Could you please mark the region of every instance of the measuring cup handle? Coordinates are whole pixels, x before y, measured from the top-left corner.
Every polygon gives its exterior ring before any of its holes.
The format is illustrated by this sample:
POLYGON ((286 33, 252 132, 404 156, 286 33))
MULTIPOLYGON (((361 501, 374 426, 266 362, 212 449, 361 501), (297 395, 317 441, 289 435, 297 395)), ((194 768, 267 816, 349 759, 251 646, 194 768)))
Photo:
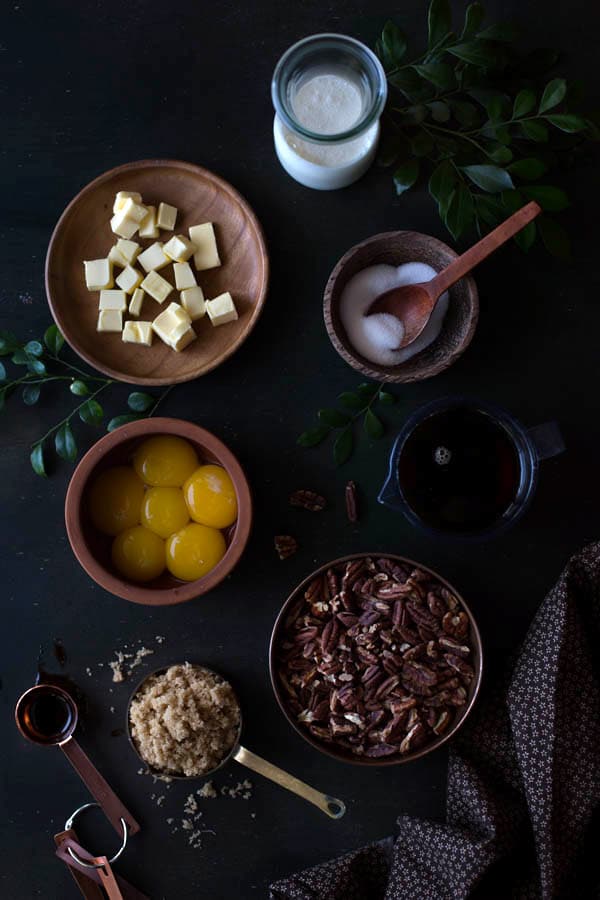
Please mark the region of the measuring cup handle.
POLYGON ((92 795, 100 805, 105 814, 119 835, 122 836, 121 817, 126 822, 129 835, 137 833, 141 827, 126 808, 74 738, 70 737, 59 746, 92 795))
POLYGON ((284 788, 296 794, 316 806, 330 818, 339 819, 345 814, 346 808, 342 801, 324 794, 318 791, 299 779, 267 761, 241 746, 239 746, 233 756, 236 761, 257 773, 269 779, 284 788))
POLYGON ((561 432, 557 423, 553 421, 536 426, 528 429, 527 434, 533 445, 538 459, 542 460, 556 456, 565 451, 565 444, 561 432))

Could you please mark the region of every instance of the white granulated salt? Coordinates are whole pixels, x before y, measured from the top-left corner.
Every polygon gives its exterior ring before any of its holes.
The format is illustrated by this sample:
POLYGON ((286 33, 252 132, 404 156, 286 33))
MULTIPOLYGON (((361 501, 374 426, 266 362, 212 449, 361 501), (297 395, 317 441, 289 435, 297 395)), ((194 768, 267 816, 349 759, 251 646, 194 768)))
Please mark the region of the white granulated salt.
POLYGON ((349 341, 357 352, 370 361, 379 365, 392 366, 397 365, 411 358, 435 341, 439 334, 448 308, 449 297, 447 292, 441 295, 426 327, 418 339, 405 348, 398 350, 404 331, 401 321, 392 315, 383 313, 366 316, 366 312, 374 300, 383 293, 395 287, 429 281, 438 273, 425 263, 413 262, 396 267, 384 264, 367 267, 351 278, 343 290, 340 300, 340 318, 349 341))

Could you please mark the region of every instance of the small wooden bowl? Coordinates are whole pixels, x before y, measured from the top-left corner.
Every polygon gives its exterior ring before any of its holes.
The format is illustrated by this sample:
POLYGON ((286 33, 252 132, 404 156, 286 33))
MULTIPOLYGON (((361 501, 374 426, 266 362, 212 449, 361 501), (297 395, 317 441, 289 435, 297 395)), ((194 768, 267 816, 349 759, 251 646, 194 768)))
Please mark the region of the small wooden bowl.
POLYGON ((450 302, 440 335, 432 344, 410 359, 396 366, 381 366, 366 359, 355 350, 348 340, 339 315, 339 301, 344 288, 353 276, 366 267, 378 264, 399 265, 410 262, 424 262, 439 272, 457 258, 455 251, 434 237, 411 231, 399 231, 378 234, 352 247, 338 262, 330 275, 324 294, 324 316, 327 332, 336 350, 347 363, 367 378, 385 382, 406 383, 423 380, 444 371, 462 354, 471 341, 477 324, 479 308, 478 294, 475 282, 471 276, 461 279, 450 291, 450 302))
POLYGON ((132 602, 154 606, 173 605, 191 600, 208 592, 229 575, 241 557, 249 537, 252 521, 252 500, 247 479, 238 461, 228 448, 213 434, 190 422, 169 418, 152 418, 124 425, 100 439, 81 460, 72 477, 67 492, 65 504, 66 527, 72 549, 79 562, 91 578, 107 591, 132 602), (189 441, 195 448, 201 462, 215 463, 224 467, 231 477, 237 494, 238 518, 225 535, 228 546, 224 557, 206 576, 194 582, 181 582, 166 571, 156 580, 145 585, 125 581, 115 570, 111 560, 111 538, 101 534, 92 524, 86 506, 86 490, 98 474, 111 466, 128 464, 136 448, 143 440, 158 434, 176 435, 189 441))
POLYGON ((451 739, 463 725, 474 705, 481 686, 483 671, 483 653, 481 637, 475 618, 465 601, 452 585, 430 568, 407 558, 391 553, 376 552, 351 554, 331 561, 317 568, 297 586, 284 603, 273 627, 269 650, 269 663, 271 683, 277 701, 286 719, 300 736, 319 751, 339 761, 364 766, 387 766, 404 764, 428 755, 451 739), (460 708, 449 730, 436 740, 411 753, 399 754, 381 758, 370 758, 355 755, 341 747, 317 739, 298 723, 287 707, 286 698, 277 671, 277 652, 287 621, 295 616, 305 602, 304 593, 310 583, 318 576, 335 566, 366 557, 391 559, 401 564, 422 570, 438 581, 456 596, 469 619, 473 649, 472 663, 475 673, 465 705, 460 708))
MULTIPOLYGON (((232 355, 247 337, 257 322, 265 300, 269 275, 269 261, 262 229, 250 206, 230 184, 207 170, 187 162, 168 160, 145 160, 120 166, 101 175, 80 191, 63 212, 52 235, 46 258, 46 292, 52 315, 71 347, 89 364, 113 378, 134 384, 161 385, 189 381, 212 370, 232 355), (187 234, 188 226, 209 221, 214 223, 222 266, 195 275, 206 297, 210 299, 227 290, 232 294, 239 316, 237 321, 215 328, 205 318, 193 323, 198 338, 182 352, 176 353, 156 337, 151 348, 122 342, 120 334, 98 334, 96 330, 99 294, 86 290, 83 261, 105 257, 117 239, 109 225, 115 193, 120 190, 140 191, 145 202, 157 206, 162 200, 179 209, 174 232, 161 231, 158 240, 165 242, 174 233, 187 234)), ((148 295, 144 301, 140 320, 152 321, 163 308, 148 295)), ((160 272, 174 286, 172 265, 160 272)), ((145 248, 154 241, 135 237, 145 248)), ((167 302, 180 299, 175 288, 167 302)))

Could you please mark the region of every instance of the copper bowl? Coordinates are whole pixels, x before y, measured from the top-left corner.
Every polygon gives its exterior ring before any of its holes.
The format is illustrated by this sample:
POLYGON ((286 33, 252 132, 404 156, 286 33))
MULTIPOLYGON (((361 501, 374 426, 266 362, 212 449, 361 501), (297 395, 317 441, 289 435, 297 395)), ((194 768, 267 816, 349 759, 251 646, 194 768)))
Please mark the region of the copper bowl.
POLYGON ((220 583, 233 569, 238 562, 248 541, 252 520, 252 500, 247 479, 238 461, 228 448, 213 434, 190 422, 169 418, 151 418, 124 425, 100 439, 81 460, 72 477, 67 492, 65 506, 66 527, 71 547, 80 564, 95 582, 109 592, 132 602, 154 606, 174 605, 188 601, 206 593, 220 583), (238 518, 226 533, 227 549, 221 561, 204 577, 192 582, 181 582, 166 571, 154 581, 143 585, 127 581, 117 574, 111 562, 111 538, 101 534, 94 527, 87 512, 85 503, 87 487, 101 471, 111 466, 128 464, 135 449, 146 438, 158 434, 174 435, 186 439, 196 450, 201 461, 219 464, 226 469, 232 480, 237 494, 238 518))
POLYGON ((274 624, 269 649, 269 663, 271 682, 278 704, 288 721, 301 737, 319 751, 339 761, 365 766, 387 766, 403 764, 420 758, 434 751, 451 739, 463 725, 475 703, 481 685, 483 666, 483 653, 480 633, 472 612, 463 598, 452 585, 430 568, 405 557, 390 553, 377 552, 351 554, 326 563, 315 570, 298 585, 286 600, 274 624), (304 592, 313 579, 335 566, 366 557, 391 559, 399 563, 422 570, 437 580, 455 595, 469 618, 473 651, 471 662, 475 671, 475 676, 469 690, 466 703, 458 712, 450 728, 444 735, 411 753, 393 755, 381 758, 367 758, 354 755, 343 748, 318 740, 298 723, 286 706, 286 699, 277 674, 276 651, 286 622, 290 619, 295 619, 299 609, 304 602, 304 592))
POLYGON ((354 246, 338 261, 329 278, 324 293, 324 316, 326 328, 332 344, 343 359, 363 376, 374 380, 395 383, 409 383, 426 379, 442 372, 460 357, 471 341, 477 325, 479 309, 478 293, 474 278, 466 276, 450 289, 450 302, 440 333, 434 342, 413 357, 396 366, 382 366, 368 360, 358 353, 350 343, 339 317, 340 297, 348 281, 361 270, 371 265, 384 264, 396 266, 410 262, 424 262, 439 272, 457 258, 457 253, 447 245, 432 236, 410 231, 398 231, 377 234, 354 246))

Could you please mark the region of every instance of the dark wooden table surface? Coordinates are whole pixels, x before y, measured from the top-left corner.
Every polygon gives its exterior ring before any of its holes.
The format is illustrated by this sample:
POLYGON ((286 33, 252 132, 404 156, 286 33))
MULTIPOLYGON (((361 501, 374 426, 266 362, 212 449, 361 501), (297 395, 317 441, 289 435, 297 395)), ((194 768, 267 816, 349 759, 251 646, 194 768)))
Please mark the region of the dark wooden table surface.
MULTIPOLYGON (((59 636, 69 653, 65 671, 81 685, 89 700, 82 742, 144 825, 118 869, 155 898, 264 898, 270 880, 392 833, 398 814, 443 817, 446 757, 443 750, 406 768, 367 770, 335 763, 307 746, 287 725, 273 699, 267 671, 267 643, 274 618, 287 593, 314 565, 346 552, 377 549, 403 553, 438 569, 466 595, 480 622, 488 656, 488 679, 522 638, 533 613, 571 552, 598 535, 598 303, 596 175, 591 167, 569 177, 573 208, 563 217, 575 239, 576 262, 568 267, 535 250, 526 258, 513 246, 480 268, 481 320, 471 348, 450 371, 428 382, 400 389, 386 440, 361 450, 343 470, 333 470, 328 450, 304 451, 294 443, 317 409, 360 380, 333 352, 322 323, 321 296, 329 271, 346 248, 377 231, 407 228, 447 237, 422 190, 395 200, 388 175, 376 169, 348 190, 331 193, 310 192, 288 178, 274 157, 269 82, 276 59, 291 42, 316 31, 344 31, 371 42, 387 16, 399 10, 389 1, 367 6, 353 0, 279 2, 167 4, 156 0, 14 1, 3 3, 0 48, 2 128, 0 182, 1 326, 37 338, 50 321, 43 285, 44 254, 53 225, 70 198, 96 174, 131 159, 165 156, 198 162, 230 180, 251 202, 264 226, 272 260, 272 284, 264 316, 254 334, 230 362, 203 379, 174 390, 163 412, 198 422, 223 438, 243 462, 256 495, 256 523, 246 555, 230 579, 208 596, 178 608, 149 610, 108 595, 93 584, 72 557, 63 525, 63 502, 71 466, 62 462, 47 481, 32 475, 28 446, 69 409, 67 396, 50 389, 34 410, 13 401, 2 415, 1 491, 3 548, 1 653, 4 803, 1 840, 0 895, 8 899, 76 897, 76 888, 53 854, 53 835, 87 795, 59 752, 25 744, 10 721, 15 698, 33 681, 40 644, 49 668, 57 668, 51 644, 59 636), (568 444, 567 454, 544 464, 535 505, 513 532, 481 548, 457 547, 425 537, 375 501, 395 426, 421 402, 458 390, 505 405, 528 426, 556 418, 568 444), (181 827, 187 787, 176 783, 169 791, 136 773, 139 767, 124 737, 111 735, 122 726, 130 685, 113 685, 106 664, 118 649, 141 643, 156 651, 137 672, 172 661, 201 660, 231 675, 243 699, 248 747, 348 802, 348 815, 334 823, 298 799, 256 776, 251 800, 206 800, 204 850, 192 850, 181 827), (331 510, 315 517, 288 508, 288 491, 305 485, 323 491, 331 510), (359 526, 349 527, 343 512, 343 485, 352 476, 369 500, 359 526), (275 557, 271 541, 278 532, 297 534, 302 550, 283 564, 275 557)), ((594 85, 597 60, 591 4, 576 0, 560 11, 539 0, 489 3, 490 18, 518 16, 532 45, 563 46, 568 72, 594 85)), ((399 11, 407 32, 422 36, 425 4, 408 0, 399 11)), ((94 849, 113 836, 91 824, 81 829, 94 849)), ((216 779, 218 785, 233 785, 246 774, 234 765, 216 779)), ((83 449, 100 435, 82 425, 76 432, 83 449)), ((118 411, 125 405, 126 388, 116 388, 110 406, 118 411)))

